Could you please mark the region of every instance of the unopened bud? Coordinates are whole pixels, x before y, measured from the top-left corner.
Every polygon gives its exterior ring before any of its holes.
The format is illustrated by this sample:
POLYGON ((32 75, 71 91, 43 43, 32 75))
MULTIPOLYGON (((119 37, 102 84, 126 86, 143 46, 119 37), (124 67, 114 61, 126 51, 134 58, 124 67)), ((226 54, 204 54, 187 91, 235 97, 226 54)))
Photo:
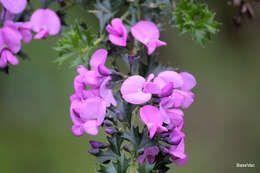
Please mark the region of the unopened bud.
POLYGON ((89 149, 88 152, 93 155, 95 156, 99 153, 99 149, 95 148, 91 148, 93 149, 89 149))
POLYGON ((114 125, 115 124, 111 121, 107 119, 105 120, 103 121, 105 122, 103 122, 105 126, 110 127, 114 125))
POLYGON ((119 121, 123 121, 124 118, 122 114, 117 110, 116 109, 115 114, 116 116, 119 121))
POLYGON ((159 147, 160 151, 164 154, 168 154, 169 153, 169 149, 165 146, 164 145, 160 145, 159 147))
POLYGON ((137 152, 139 154, 143 154, 144 150, 144 148, 140 148, 137 152))
POLYGON ((130 147, 126 144, 124 144, 123 149, 128 152, 130 152, 130 147))
POLYGON ((108 134, 111 135, 112 135, 118 132, 117 130, 108 128, 104 131, 108 134))
POLYGON ((108 144, 96 141, 92 140, 89 141, 89 142, 94 149, 99 149, 97 148, 103 149, 108 147, 108 144))

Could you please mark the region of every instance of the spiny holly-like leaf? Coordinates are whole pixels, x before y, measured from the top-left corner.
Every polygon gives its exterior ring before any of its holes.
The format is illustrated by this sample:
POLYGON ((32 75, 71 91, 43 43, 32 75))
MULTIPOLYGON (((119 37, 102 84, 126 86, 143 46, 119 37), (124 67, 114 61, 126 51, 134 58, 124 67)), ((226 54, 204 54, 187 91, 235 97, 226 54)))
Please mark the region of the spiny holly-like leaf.
POLYGON ((127 123, 127 125, 130 125, 131 121, 132 111, 135 109, 136 105, 130 104, 126 102, 121 98, 121 94, 120 91, 118 91, 115 96, 115 97, 118 102, 118 104, 116 108, 119 112, 118 112, 122 118, 122 121, 127 123))
POLYGON ((40 2, 42 6, 42 8, 46 8, 52 4, 53 3, 58 1, 56 0, 40 0, 40 2))
POLYGON ((121 173, 125 173, 129 166, 130 161, 131 160, 127 158, 125 154, 122 154, 119 159, 116 165, 117 167, 118 172, 121 173))
POLYGON ((170 169, 167 165, 171 164, 173 162, 170 160, 170 156, 169 155, 165 155, 160 152, 156 157, 154 169, 154 170, 158 171, 155 173, 165 173, 170 169))
POLYGON ((100 171, 99 169, 98 173, 119 173, 116 169, 116 167, 114 163, 113 162, 109 162, 111 163, 107 166, 101 165, 100 167, 100 171))
POLYGON ((99 19, 100 32, 102 32, 104 28, 107 23, 112 17, 116 12, 111 10, 113 9, 112 8, 110 0, 97 0, 95 5, 96 11, 94 12, 95 16, 99 19))
POLYGON ((126 154, 122 154, 119 159, 120 160, 113 162, 115 161, 108 163, 110 164, 106 166, 104 165, 100 165, 100 171, 99 169, 98 173, 126 173, 127 168, 128 170, 130 159, 126 159, 128 158, 124 155, 126 154))
POLYGON ((146 161, 143 165, 139 164, 139 168, 138 169, 139 173, 153 173, 154 171, 153 172, 154 164, 150 164, 146 161))
POLYGON ((91 56, 98 47, 99 46, 94 44, 95 41, 97 37, 92 31, 91 29, 86 27, 84 24, 80 25, 77 21, 75 24, 71 26, 68 30, 63 33, 62 38, 58 41, 58 45, 55 49, 58 53, 59 57, 56 61, 61 65, 62 64, 67 60, 71 60, 71 66, 76 66, 80 64, 83 65, 88 66, 89 60, 91 56))
POLYGON ((139 127, 134 127, 132 126, 129 131, 124 132, 123 134, 123 138, 124 138, 132 143, 135 151, 137 152, 140 149, 144 149, 151 146, 154 146, 154 139, 150 139, 148 136, 148 132, 146 127, 145 129, 144 127, 143 132, 140 133, 139 131, 139 127))
POLYGON ((107 137, 108 142, 109 140, 110 145, 110 149, 115 153, 119 155, 120 155, 120 151, 121 145, 123 141, 123 140, 119 134, 116 134, 112 135, 112 137, 107 137))
POLYGON ((190 32, 193 39, 203 46, 205 46, 205 43, 209 40, 210 40, 212 35, 217 33, 218 31, 219 22, 215 21, 215 13, 209 10, 206 4, 202 3, 196 3, 192 1, 192 2, 188 0, 181 0, 176 6, 176 10, 173 14, 175 18, 175 22, 176 22, 174 26, 178 28, 182 34, 183 33, 190 32))
POLYGON ((100 163, 104 163, 112 160, 117 160, 119 156, 115 154, 112 150, 109 149, 105 151, 101 151, 101 152, 97 154, 98 162, 98 163, 102 164, 100 163))

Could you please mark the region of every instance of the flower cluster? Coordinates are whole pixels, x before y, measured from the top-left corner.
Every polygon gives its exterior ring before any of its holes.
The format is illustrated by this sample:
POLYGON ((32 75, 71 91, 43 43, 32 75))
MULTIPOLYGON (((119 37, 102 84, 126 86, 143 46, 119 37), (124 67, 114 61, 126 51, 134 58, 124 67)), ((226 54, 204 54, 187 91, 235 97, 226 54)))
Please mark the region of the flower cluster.
MULTIPOLYGON (((98 126, 112 126, 113 124, 106 116, 109 108, 112 104, 116 108, 118 102, 113 95, 113 87, 109 85, 113 75, 120 73, 123 81, 120 87, 121 98, 129 104, 136 105, 140 113, 140 119, 146 126, 148 130, 150 141, 156 137, 166 145, 162 145, 158 142, 155 146, 144 148, 143 154, 139 155, 136 161, 143 165, 146 161, 150 164, 154 163, 155 158, 163 148, 164 154, 169 155, 176 164, 180 166, 185 164, 187 160, 187 156, 184 150, 184 144, 185 134, 181 131, 184 124, 183 118, 184 114, 182 110, 187 108, 193 103, 194 95, 191 90, 196 84, 195 78, 190 74, 186 72, 179 73, 169 70, 160 72, 156 77, 153 73, 148 75, 147 79, 139 75, 132 75, 128 76, 107 68, 105 64, 108 53, 105 49, 98 49, 92 56, 90 62, 90 70, 80 65, 77 70, 79 74, 74 78, 74 88, 75 92, 70 99, 71 103, 70 112, 71 118, 73 122, 72 131, 74 135, 79 136, 85 133, 92 135, 98 135, 98 126)), ((147 21, 140 21, 132 27, 130 30, 134 38, 146 46, 148 55, 153 53, 157 47, 166 45, 166 43, 159 40, 159 31, 154 23, 147 21)), ((128 32, 120 18, 115 18, 106 28, 109 34, 108 37, 112 44, 119 46, 127 46, 128 32)), ((100 143, 91 141, 93 149, 89 152, 95 155, 99 152, 97 145, 100 143)), ((118 128, 110 128, 105 130, 108 134, 112 135, 118 132, 118 128)))
POLYGON ((141 76, 137 75, 132 76, 125 80, 121 87, 121 93, 124 100, 129 103, 136 104, 141 104, 150 103, 145 105, 140 108, 140 117, 143 123, 148 127, 149 133, 150 138, 152 138, 157 134, 163 133, 164 141, 172 145, 169 149, 169 153, 176 164, 182 165, 186 162, 187 158, 186 154, 184 152, 184 140, 185 136, 183 132, 181 132, 184 122, 183 117, 184 113, 180 108, 187 109, 192 103, 194 98, 194 94, 190 90, 196 85, 196 81, 194 77, 190 74, 186 72, 179 73, 172 71, 166 71, 159 73, 155 78, 154 74, 150 74, 147 80, 141 76))
MULTIPOLYGON (((131 28, 131 33, 134 37, 137 40, 142 43, 146 46, 148 51, 148 55, 150 55, 155 51, 157 47, 164 46, 166 45, 166 43, 162 41, 159 40, 160 35, 157 27, 154 23, 147 21, 141 21, 131 28)), ((108 25, 106 28, 109 33, 109 40, 114 44, 118 46, 126 46, 127 44, 127 38, 128 36, 127 31, 120 18, 116 18, 112 20, 111 25, 108 25)))
POLYGON ((18 22, 14 21, 16 15, 22 13, 26 7, 28 1, 24 0, 1 0, 3 7, 1 17, 1 21, 3 21, 3 26, 0 30, 0 68, 6 68, 9 64, 14 66, 18 64, 19 62, 18 58, 15 56, 21 49, 21 43, 22 41, 27 44, 31 42, 32 38, 32 31, 36 33, 33 39, 40 39, 45 38, 49 35, 55 35, 59 33, 61 27, 61 23, 59 18, 55 12, 49 9, 39 9, 34 12, 31 17, 29 21, 22 22, 18 22))
POLYGON ((91 70, 86 69, 84 66, 79 66, 77 70, 79 75, 75 77, 74 84, 75 94, 71 96, 71 106, 70 110, 71 118, 74 124, 72 128, 72 132, 77 136, 83 135, 83 133, 87 133, 91 135, 98 135, 98 127, 103 123, 106 113, 106 108, 112 105, 116 106, 117 104, 113 96, 112 89, 106 86, 111 79, 111 73, 109 69, 105 65, 106 60, 108 52, 103 49, 98 49, 93 55, 90 61, 91 70), (91 89, 86 90, 87 86, 91 89))

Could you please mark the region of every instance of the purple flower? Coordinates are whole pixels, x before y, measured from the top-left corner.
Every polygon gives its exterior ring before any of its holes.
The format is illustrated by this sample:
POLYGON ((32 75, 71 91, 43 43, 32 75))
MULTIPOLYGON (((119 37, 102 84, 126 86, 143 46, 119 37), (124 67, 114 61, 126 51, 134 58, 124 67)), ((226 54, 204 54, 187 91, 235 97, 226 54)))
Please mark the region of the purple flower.
POLYGON ((9 27, 4 27, 0 29, 0 55, 1 53, 0 60, 0 68, 5 68, 8 64, 8 63, 14 66, 18 64, 19 62, 19 60, 12 54, 15 54, 19 52, 21 48, 21 38, 19 34, 11 28, 9 27))
POLYGON ((142 76, 136 75, 130 77, 124 81, 121 87, 121 93, 124 100, 130 103, 135 104, 142 104, 150 100, 152 96, 151 90, 152 86, 148 85, 150 84, 149 81, 153 78, 153 74, 148 77, 148 81, 145 80, 142 76))
POLYGON ((6 9, 12 13, 17 14, 22 12, 25 8, 27 4, 27 0, 0 0, 3 5, 6 9))
POLYGON ((102 148, 100 149, 104 149, 108 147, 108 144, 96 141, 92 140, 89 141, 89 142, 92 147, 92 148, 97 149, 102 148))
POLYGON ((147 127, 149 131, 149 137, 152 138, 157 132, 168 131, 167 128, 166 128, 162 126, 163 122, 163 118, 158 108, 155 107, 150 105, 147 105, 140 108, 140 115, 141 119, 143 122, 147 127))
POLYGON ((151 147, 144 149, 144 153, 140 156, 138 157, 137 162, 138 162, 143 165, 146 162, 144 161, 148 161, 149 164, 152 164, 154 161, 155 160, 155 156, 159 153, 159 148, 156 146, 152 146, 154 147, 151 147))
POLYGON ((7 20, 4 24, 4 26, 7 26, 14 29, 21 37, 22 40, 23 38, 24 43, 30 43, 31 39, 32 39, 31 28, 31 23, 29 22, 14 22, 10 20, 7 20))
POLYGON ((105 66, 105 64, 108 52, 106 50, 102 49, 98 49, 92 56, 90 62, 91 70, 86 72, 85 77, 86 85, 87 85, 93 88, 98 88, 99 90, 100 97, 104 99, 106 102, 108 107, 111 104, 115 106, 117 105, 116 101, 114 98, 113 94, 112 89, 107 87, 107 86, 111 79, 109 71, 105 66))
POLYGON ((162 41, 159 40, 159 35, 160 37, 159 31, 157 27, 154 23, 147 21, 141 21, 131 28, 131 32, 135 39, 139 41, 145 45, 147 47, 149 55, 153 53, 157 47, 164 46, 166 45, 166 43, 162 41))
POLYGON ((109 40, 114 44, 118 46, 121 46, 125 47, 127 42, 127 35, 128 37, 127 31, 123 24, 122 20, 120 18, 116 18, 111 21, 111 25, 107 25, 106 29, 109 33, 109 40))
POLYGON ((59 18, 55 12, 49 9, 37 9, 32 15, 30 19, 32 26, 32 30, 37 33, 34 37, 34 39, 40 39, 45 38, 49 35, 55 35, 59 33, 61 27, 61 23, 59 18))
POLYGON ((72 104, 71 105, 71 118, 74 124, 72 128, 72 133, 73 131, 74 135, 79 136, 83 135, 84 132, 94 136, 98 134, 98 126, 100 126, 103 122, 105 117, 106 111, 106 102, 98 97, 90 97, 92 98, 87 98, 84 102, 77 100, 73 100, 72 104))
POLYGON ((181 88, 183 91, 190 91, 194 86, 195 88, 196 82, 196 80, 194 76, 189 73, 185 72, 181 72, 180 75, 181 75, 183 80, 183 84, 181 88))
POLYGON ((172 71, 165 71, 160 73, 159 73, 157 77, 154 79, 154 83, 156 84, 161 88, 159 89, 163 89, 168 83, 172 83, 173 87, 174 88, 178 88, 183 86, 183 80, 181 75, 176 72, 172 71))
POLYGON ((175 138, 176 138, 180 137, 178 135, 181 135, 181 139, 178 139, 175 141, 180 140, 178 144, 176 145, 172 145, 170 148, 169 153, 173 161, 174 162, 179 166, 183 166, 187 161, 188 160, 188 156, 185 154, 184 149, 184 137, 182 132, 180 132, 175 138))
POLYGON ((14 16, 14 14, 7 10, 6 11, 2 10, 1 15, 1 19, 5 21, 12 20, 13 20, 14 16))

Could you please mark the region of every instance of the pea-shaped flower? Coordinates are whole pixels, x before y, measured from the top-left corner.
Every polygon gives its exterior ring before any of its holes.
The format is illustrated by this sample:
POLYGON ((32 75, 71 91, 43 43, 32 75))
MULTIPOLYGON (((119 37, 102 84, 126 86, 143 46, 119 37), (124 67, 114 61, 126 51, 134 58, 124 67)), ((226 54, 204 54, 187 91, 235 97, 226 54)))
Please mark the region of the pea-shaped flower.
POLYGON ((45 38, 49 35, 55 35, 59 33, 61 27, 61 23, 59 18, 55 12, 49 9, 37 9, 32 15, 30 19, 30 21, 32 25, 32 30, 37 33, 34 37, 34 39, 40 39, 45 38))
POLYGON ((109 40, 114 44, 118 46, 121 46, 125 47, 127 42, 127 35, 128 37, 127 31, 123 24, 122 20, 120 18, 116 18, 111 21, 111 25, 107 25, 106 29, 109 33, 109 40))
POLYGON ((131 32, 135 39, 139 41, 145 45, 147 47, 149 55, 153 53, 156 49, 156 48, 161 46, 165 46, 167 44, 164 42, 159 40, 160 34, 158 29, 156 25, 153 23, 149 21, 141 21, 131 28, 131 32))
POLYGON ((21 48, 21 36, 15 31, 11 28, 9 27, 5 27, 0 29, 0 55, 1 53, 0 60, 0 68, 5 68, 8 64, 8 63, 14 66, 18 64, 19 62, 19 60, 12 54, 15 54, 19 52, 21 48))
POLYGON ((4 7, 10 12, 16 14, 21 13, 25 8, 27 4, 27 0, 0 0, 4 7))
POLYGON ((141 119, 147 127, 149 131, 149 137, 152 138, 157 132, 168 131, 166 127, 162 126, 163 122, 163 118, 158 108, 155 107, 150 105, 147 105, 140 108, 140 115, 141 119))
POLYGON ((138 75, 134 75, 125 80, 121 87, 121 93, 124 100, 130 103, 135 104, 142 104, 146 102, 151 99, 152 95, 151 93, 142 91, 146 88, 145 87, 147 82, 143 77, 138 75))

